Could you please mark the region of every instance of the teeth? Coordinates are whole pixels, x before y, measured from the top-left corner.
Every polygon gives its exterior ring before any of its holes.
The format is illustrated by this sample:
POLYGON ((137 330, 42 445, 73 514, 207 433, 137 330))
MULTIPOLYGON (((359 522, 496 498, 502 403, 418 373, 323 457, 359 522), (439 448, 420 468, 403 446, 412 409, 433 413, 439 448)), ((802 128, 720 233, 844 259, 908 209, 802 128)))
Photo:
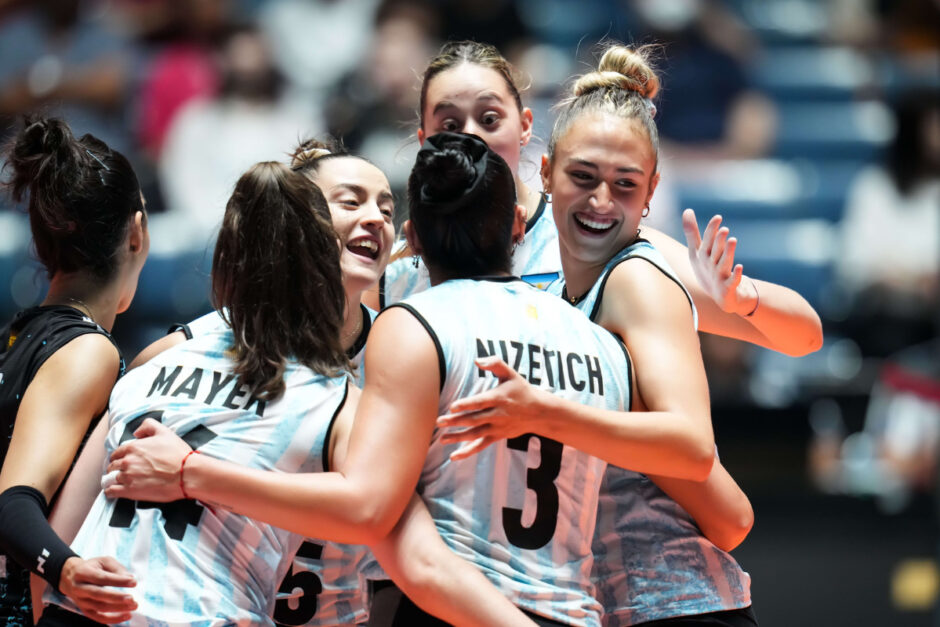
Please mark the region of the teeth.
POLYGON ((596 221, 576 215, 575 214, 575 219, 580 223, 590 228, 600 230, 605 230, 610 228, 615 224, 612 222, 600 222, 596 221))
POLYGON ((360 239, 354 240, 347 245, 351 246, 355 246, 365 248, 373 252, 378 252, 378 246, 376 242, 372 240, 363 238, 364 239, 360 239))

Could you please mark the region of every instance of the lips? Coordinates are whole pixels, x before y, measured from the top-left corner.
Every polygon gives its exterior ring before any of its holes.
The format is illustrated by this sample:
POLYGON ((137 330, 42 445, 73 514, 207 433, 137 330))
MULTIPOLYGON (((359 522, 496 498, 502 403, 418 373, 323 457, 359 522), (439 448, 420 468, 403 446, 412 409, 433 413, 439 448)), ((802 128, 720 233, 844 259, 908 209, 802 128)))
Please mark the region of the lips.
POLYGON ((346 243, 346 247, 351 253, 374 260, 378 258, 381 247, 377 239, 365 236, 353 239, 346 243))
POLYGON ((583 214, 574 214, 574 219, 578 226, 585 231, 591 234, 595 234, 600 235, 609 232, 616 224, 615 220, 606 219, 594 217, 589 217, 583 214))

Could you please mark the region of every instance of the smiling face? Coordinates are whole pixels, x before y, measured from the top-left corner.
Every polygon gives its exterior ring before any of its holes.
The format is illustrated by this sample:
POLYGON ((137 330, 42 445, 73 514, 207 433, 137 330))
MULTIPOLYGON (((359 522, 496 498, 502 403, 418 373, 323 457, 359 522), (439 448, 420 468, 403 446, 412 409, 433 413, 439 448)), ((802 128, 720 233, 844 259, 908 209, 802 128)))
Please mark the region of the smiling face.
POLYGON ((486 142, 489 147, 506 161, 513 173, 517 173, 522 146, 528 143, 532 130, 532 113, 527 107, 520 112, 515 99, 502 75, 493 69, 471 63, 463 63, 433 76, 428 85, 422 115, 423 125, 418 131, 419 141, 423 143, 425 138, 442 131, 460 132, 477 135, 486 142))
POLYGON ((552 162, 543 157, 542 176, 545 191, 552 194, 552 204, 563 260, 602 266, 635 237, 644 207, 648 204, 659 178, 654 151, 644 128, 638 122, 603 113, 591 113, 576 119, 556 144, 552 162))
POLYGON ((334 229, 339 237, 342 249, 341 262, 344 284, 348 293, 355 291, 363 291, 378 281, 388 263, 394 236, 394 226, 392 221, 394 210, 394 201, 387 178, 378 168, 364 160, 354 157, 337 157, 323 160, 314 176, 314 180, 321 189, 329 205, 334 229))

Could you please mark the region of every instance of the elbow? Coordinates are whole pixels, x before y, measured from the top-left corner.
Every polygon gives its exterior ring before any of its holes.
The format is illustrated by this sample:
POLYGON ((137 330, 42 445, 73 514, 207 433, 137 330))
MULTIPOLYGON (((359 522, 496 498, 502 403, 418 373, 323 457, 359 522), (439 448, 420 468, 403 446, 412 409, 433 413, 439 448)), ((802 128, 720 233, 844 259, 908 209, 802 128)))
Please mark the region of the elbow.
POLYGON ((754 519, 753 511, 748 501, 737 519, 733 521, 717 538, 713 538, 712 541, 717 547, 724 551, 729 552, 741 544, 748 535, 753 527, 754 519))
POLYGON ((821 349, 824 341, 821 321, 817 315, 812 322, 811 327, 805 337, 799 342, 795 342, 781 351, 791 357, 802 357, 815 352, 821 349))
POLYGON ((689 479, 698 482, 703 482, 707 480, 713 467, 715 459, 715 455, 714 442, 707 450, 703 449, 698 450, 691 461, 689 479))
MULTIPOLYGON (((347 508, 347 514, 343 520, 346 530, 338 541, 351 544, 375 545, 385 538, 394 526, 397 520, 389 508, 382 505, 377 498, 368 498, 364 496, 347 508)), ((314 532, 310 537, 317 537, 314 532)))

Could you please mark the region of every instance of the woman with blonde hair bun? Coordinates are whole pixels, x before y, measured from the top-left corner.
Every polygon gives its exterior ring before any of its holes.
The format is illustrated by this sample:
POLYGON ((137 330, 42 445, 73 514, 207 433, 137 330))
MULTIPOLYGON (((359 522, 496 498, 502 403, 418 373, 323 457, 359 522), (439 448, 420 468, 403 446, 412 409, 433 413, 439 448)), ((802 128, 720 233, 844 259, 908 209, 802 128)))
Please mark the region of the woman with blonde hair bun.
MULTIPOLYGON (((708 389, 698 341, 696 303, 662 254, 642 236, 639 226, 659 181, 659 139, 654 118, 659 79, 645 58, 646 50, 614 45, 606 49, 597 70, 579 78, 561 104, 541 169, 544 191, 551 194, 564 278, 548 287, 605 328, 623 338, 635 367, 637 391, 632 409, 649 413, 611 416, 565 406, 530 384, 499 360, 482 366, 502 379, 500 388, 454 403, 438 423, 467 429, 449 438, 472 441, 457 456, 467 455, 496 439, 532 431, 610 460, 603 482, 592 551, 595 558, 593 578, 604 613, 603 625, 754 625, 747 575, 726 551, 737 545, 748 533, 754 517, 746 497, 718 461, 696 481, 671 478, 675 463, 654 446, 631 442, 622 436, 652 423, 675 434, 711 432, 708 389), (625 468, 661 468, 645 475, 625 468)), ((723 242, 714 267, 736 286, 741 279, 741 266, 732 269, 733 247, 723 242)), ((763 306, 756 299, 742 315, 756 323, 763 306)))

